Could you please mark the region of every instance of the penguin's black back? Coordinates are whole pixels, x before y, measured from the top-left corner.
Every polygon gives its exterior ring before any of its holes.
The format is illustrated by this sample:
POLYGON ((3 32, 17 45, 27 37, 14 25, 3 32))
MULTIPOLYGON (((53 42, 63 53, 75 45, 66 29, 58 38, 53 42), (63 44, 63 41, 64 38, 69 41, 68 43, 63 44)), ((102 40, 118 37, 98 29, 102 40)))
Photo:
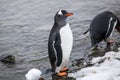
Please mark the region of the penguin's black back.
MULTIPOLYGON (((92 42, 92 44, 94 44, 98 43, 103 40, 107 38, 107 36, 108 38, 111 33, 110 32, 106 35, 108 29, 109 23, 110 25, 113 26, 114 26, 114 22, 117 20, 118 22, 118 19, 113 13, 109 11, 105 11, 105 12, 98 14, 92 21, 90 25, 90 35, 92 42), (110 21, 110 18, 112 18, 112 19, 111 23, 108 22, 110 21)), ((111 30, 110 28, 111 32, 113 28, 111 27, 111 30)))
POLYGON ((60 43, 61 45, 61 40, 59 30, 61 29, 61 25, 60 27, 56 22, 53 26, 53 27, 50 32, 48 43, 48 51, 50 62, 52 67, 52 71, 55 72, 56 66, 59 66, 62 62, 62 49, 60 43))

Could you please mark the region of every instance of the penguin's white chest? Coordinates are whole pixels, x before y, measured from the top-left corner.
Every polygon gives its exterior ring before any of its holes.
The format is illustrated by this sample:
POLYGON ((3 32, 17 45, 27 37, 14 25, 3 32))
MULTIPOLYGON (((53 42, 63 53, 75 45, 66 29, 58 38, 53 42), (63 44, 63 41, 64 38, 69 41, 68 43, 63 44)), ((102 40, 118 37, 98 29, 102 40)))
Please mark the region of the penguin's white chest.
POLYGON ((60 35, 61 41, 62 55, 63 59, 62 57, 62 64, 60 65, 64 65, 62 66, 66 65, 69 59, 72 48, 73 42, 73 35, 71 30, 69 26, 69 24, 68 22, 65 26, 60 29, 60 35))

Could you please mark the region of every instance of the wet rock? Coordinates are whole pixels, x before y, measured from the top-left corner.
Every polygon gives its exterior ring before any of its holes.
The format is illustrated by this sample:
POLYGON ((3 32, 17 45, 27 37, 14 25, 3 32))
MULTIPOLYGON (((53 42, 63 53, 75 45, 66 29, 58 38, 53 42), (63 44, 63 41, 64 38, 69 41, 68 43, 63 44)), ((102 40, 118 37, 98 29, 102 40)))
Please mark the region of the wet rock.
POLYGON ((120 42, 116 42, 114 46, 113 47, 113 51, 118 52, 119 50, 118 49, 120 46, 120 42))
POLYGON ((77 80, 71 77, 66 76, 62 77, 56 76, 58 75, 53 74, 52 76, 52 80, 77 80))
POLYGON ((45 80, 42 76, 39 80, 45 80))
POLYGON ((10 54, 4 54, 0 56, 0 61, 4 63, 15 63, 15 56, 14 56, 10 54))
POLYGON ((99 50, 95 50, 90 53, 89 57, 97 57, 104 56, 106 51, 101 49, 97 49, 99 50))
POLYGON ((54 80, 77 80, 71 77, 58 77, 56 78, 51 79, 54 80))
POLYGON ((61 80, 77 80, 71 77, 67 77, 61 80))
POLYGON ((80 67, 78 68, 83 68, 86 64, 86 60, 83 58, 79 59, 76 59, 74 60, 72 65, 75 66, 80 67))

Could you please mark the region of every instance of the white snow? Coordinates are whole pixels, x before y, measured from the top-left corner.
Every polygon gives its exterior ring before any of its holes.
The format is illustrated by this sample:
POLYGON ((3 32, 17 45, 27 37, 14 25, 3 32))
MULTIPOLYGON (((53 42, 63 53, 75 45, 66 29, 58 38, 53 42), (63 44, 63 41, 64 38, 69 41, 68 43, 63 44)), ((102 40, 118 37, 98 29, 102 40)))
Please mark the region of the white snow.
MULTIPOLYGON (((93 64, 94 64, 93 66, 81 69, 81 70, 74 73, 69 73, 68 75, 69 77, 73 77, 77 79, 75 80, 120 80, 120 51, 117 52, 110 51, 112 52, 108 52, 104 55, 106 56, 94 58, 91 60, 92 65, 93 64)), ((120 48, 118 49, 120 50, 120 48)))
POLYGON ((39 80, 42 74, 42 72, 38 69, 35 68, 31 69, 27 72, 25 76, 26 78, 26 80, 39 80))

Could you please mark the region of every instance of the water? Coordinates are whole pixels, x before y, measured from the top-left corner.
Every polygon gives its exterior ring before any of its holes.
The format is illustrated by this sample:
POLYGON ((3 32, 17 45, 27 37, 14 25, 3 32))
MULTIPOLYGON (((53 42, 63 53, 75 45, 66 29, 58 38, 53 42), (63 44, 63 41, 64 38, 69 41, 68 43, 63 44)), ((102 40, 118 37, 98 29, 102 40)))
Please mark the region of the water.
MULTIPOLYGON (((74 13, 74 16, 68 18, 68 22, 70 23, 74 36, 74 43, 72 52, 68 66, 69 68, 75 67, 71 65, 72 63, 75 59, 79 59, 81 58, 90 51, 90 41, 89 34, 85 35, 82 34, 87 30, 92 19, 95 16, 99 13, 104 11, 109 10, 113 12, 120 17, 120 9, 119 4, 120 6, 120 0, 111 0, 113 1, 107 0, 58 0, 1 0, 0 3, 0 54, 11 54, 15 55, 16 59, 16 64, 14 65, 9 65, 9 66, 2 63, 0 63, 0 80, 25 80, 24 76, 27 71, 33 67, 41 69, 43 72, 47 69, 51 67, 50 66, 47 53, 47 42, 50 30, 52 27, 54 22, 53 19, 55 14, 58 10, 63 9, 67 10, 70 12, 74 13)), ((119 36, 117 32, 115 31, 116 32, 114 37, 115 37, 118 41, 120 36, 119 36)), ((45 75, 46 74, 42 75, 47 79, 51 78, 49 74, 45 75)))

